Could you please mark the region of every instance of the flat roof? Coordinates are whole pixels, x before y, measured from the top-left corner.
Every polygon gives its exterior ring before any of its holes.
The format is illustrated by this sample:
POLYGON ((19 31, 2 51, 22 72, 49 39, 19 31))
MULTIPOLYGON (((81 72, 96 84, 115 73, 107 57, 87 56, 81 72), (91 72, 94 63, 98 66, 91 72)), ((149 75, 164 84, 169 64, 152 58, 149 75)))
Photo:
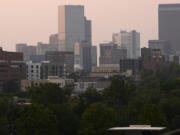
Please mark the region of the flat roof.
POLYGON ((176 4, 160 4, 159 7, 159 11, 173 11, 180 10, 180 3, 176 4))
POLYGON ((131 125, 128 127, 116 127, 110 128, 107 130, 112 131, 121 131, 134 130, 132 131, 137 130, 139 131, 140 130, 144 131, 142 130, 155 131, 160 131, 165 129, 167 127, 152 127, 149 125, 131 125))

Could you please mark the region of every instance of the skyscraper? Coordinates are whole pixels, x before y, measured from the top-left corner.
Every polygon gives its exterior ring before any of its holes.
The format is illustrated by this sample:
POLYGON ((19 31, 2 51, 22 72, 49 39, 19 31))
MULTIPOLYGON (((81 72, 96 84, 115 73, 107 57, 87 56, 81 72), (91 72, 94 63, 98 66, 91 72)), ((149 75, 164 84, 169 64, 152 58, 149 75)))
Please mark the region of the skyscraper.
POLYGON ((84 6, 78 5, 62 5, 64 6, 59 6, 58 13, 58 25, 59 43, 59 50, 62 51, 69 51, 73 52, 74 50, 74 44, 77 42, 85 41, 87 40, 91 42, 91 21, 85 19, 87 18, 84 15, 84 6))
POLYGON ((91 49, 91 53, 92 67, 92 71, 94 71, 97 66, 97 47, 96 46, 92 46, 91 49))
MULTIPOLYGON (((92 56, 92 47, 90 43, 85 41, 83 41, 80 43, 76 42, 74 46, 74 62, 75 66, 74 64, 75 71, 82 70, 84 70, 86 72, 91 72, 92 66, 92 58, 94 58, 94 56, 92 56)), ((93 54, 95 55, 97 56, 97 54, 93 54)), ((95 58, 97 59, 97 57, 95 58)))
POLYGON ((113 34, 113 43, 119 46, 120 48, 127 49, 127 58, 138 59, 136 58, 140 57, 140 33, 135 31, 136 30, 133 30, 129 32, 125 31, 120 31, 122 32, 118 33, 113 34))
POLYGON ((180 4, 160 4, 159 7, 159 18, 158 16, 159 22, 159 40, 164 40, 169 42, 171 46, 173 55, 174 54, 180 52, 180 4))

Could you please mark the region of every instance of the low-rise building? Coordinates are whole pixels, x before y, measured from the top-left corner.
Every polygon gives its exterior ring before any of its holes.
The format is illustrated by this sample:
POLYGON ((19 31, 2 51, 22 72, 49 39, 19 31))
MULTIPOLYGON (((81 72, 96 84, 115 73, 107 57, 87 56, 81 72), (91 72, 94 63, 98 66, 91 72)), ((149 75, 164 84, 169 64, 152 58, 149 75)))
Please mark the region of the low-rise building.
POLYGON ((93 88, 99 90, 99 91, 104 89, 105 88, 109 87, 111 83, 111 81, 104 79, 106 78, 100 77, 92 77, 88 76, 90 77, 83 77, 78 79, 75 83, 75 85, 74 92, 77 93, 86 91, 88 88, 93 88))
POLYGON ((142 65, 142 69, 158 70, 160 69, 168 66, 170 62, 168 60, 167 56, 163 54, 163 52, 159 49, 143 48, 141 50, 141 57, 142 65))
POLYGON ((155 50, 159 49, 160 50, 165 54, 171 54, 172 53, 171 48, 171 46, 169 42, 168 41, 160 40, 149 40, 149 45, 148 43, 149 48, 154 50, 155 48, 155 50))
POLYGON ((106 81, 100 80, 98 81, 85 81, 75 82, 75 90, 74 88, 75 93, 85 92, 88 88, 93 88, 98 90, 99 91, 103 90, 105 88, 109 87, 111 83, 110 81, 106 81))
POLYGON ((121 59, 120 62, 120 72, 123 73, 124 73, 130 70, 130 72, 131 70, 133 75, 134 75, 141 70, 141 60, 139 59, 121 59))
POLYGON ((62 88, 66 86, 74 86, 74 81, 73 79, 61 78, 57 77, 59 76, 49 76, 48 79, 42 80, 22 80, 21 83, 21 89, 22 91, 26 91, 27 88, 34 86, 39 86, 41 84, 50 83, 56 84, 60 85, 58 86, 62 88))

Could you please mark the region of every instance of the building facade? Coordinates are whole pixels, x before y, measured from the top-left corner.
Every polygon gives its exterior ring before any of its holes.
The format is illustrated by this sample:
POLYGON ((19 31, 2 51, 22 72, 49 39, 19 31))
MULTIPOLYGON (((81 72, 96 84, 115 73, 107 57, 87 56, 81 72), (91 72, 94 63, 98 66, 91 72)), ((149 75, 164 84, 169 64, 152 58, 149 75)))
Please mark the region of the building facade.
POLYGON ((140 33, 135 31, 136 30, 133 30, 129 32, 125 31, 120 31, 122 32, 118 33, 113 34, 113 43, 117 44, 118 46, 122 48, 127 49, 127 58, 134 59, 136 59, 140 57, 140 33))
POLYGON ((59 85, 60 88, 63 88, 67 86, 73 86, 74 84, 74 80, 72 79, 60 78, 57 76, 50 76, 46 79, 42 80, 22 80, 21 83, 21 89, 22 91, 26 91, 27 89, 28 88, 34 86, 38 86, 42 84, 51 83, 59 85))
POLYGON ((171 47, 168 41, 160 40, 149 40, 148 44, 149 48, 157 50, 158 49, 159 49, 165 54, 171 54, 171 47))
POLYGON ((59 46, 59 50, 62 51, 74 52, 74 46, 75 42, 87 41, 86 40, 91 43, 91 21, 86 19, 85 15, 84 14, 84 6, 78 5, 63 5, 58 7, 58 24, 59 46))
MULTIPOLYGON (((74 45, 74 62, 75 66, 74 64, 75 71, 85 70, 83 71, 87 72, 91 72, 92 68, 92 47, 90 43, 85 41, 81 41, 83 42, 78 43, 80 42, 76 42, 74 45)), ((98 56, 97 55, 96 53, 94 57, 98 56)))
POLYGON ((106 43, 100 44, 100 59, 99 57, 100 66, 105 67, 119 67, 119 60, 122 59, 126 59, 127 57, 127 50, 125 49, 123 49, 119 47, 115 44, 110 42, 111 43, 106 43))
POLYGON ((94 71, 97 66, 97 47, 96 46, 92 46, 91 49, 91 53, 92 67, 92 71, 94 71))
POLYGON ((154 71, 159 70, 165 67, 169 66, 169 63, 166 57, 160 49, 156 49, 155 51, 155 49, 147 48, 141 48, 141 57, 142 65, 142 69, 149 69, 154 71))
POLYGON ((26 63, 26 70, 27 74, 26 72, 27 77, 27 80, 40 80, 41 78, 41 63, 34 63, 31 61, 30 61, 26 63))
POLYGON ((24 62, 23 61, 23 55, 22 53, 14 52, 7 52, 2 50, 2 48, 0 48, 0 87, 1 91, 3 88, 3 84, 9 81, 16 81, 18 85, 20 85, 20 81, 21 79, 25 79, 26 77, 26 67, 24 62))
POLYGON ((24 61, 29 61, 30 60, 30 56, 32 55, 36 55, 36 48, 37 50, 36 46, 29 46, 26 44, 16 44, 16 52, 22 52, 24 56, 24 61))
POLYGON ((57 45, 57 47, 59 43, 58 42, 58 34, 53 34, 49 36, 49 44, 52 45, 57 45))
POLYGON ((158 16, 159 21, 158 26, 159 24, 159 40, 164 40, 169 42, 171 46, 172 50, 172 54, 175 54, 180 52, 180 37, 179 39, 180 31, 180 4, 160 4, 159 7, 159 18, 158 16))
MULTIPOLYGON (((52 64, 50 65, 58 65, 64 68, 64 73, 66 74, 73 73, 74 71, 74 53, 72 52, 60 52, 57 51, 53 52, 47 52, 45 56, 47 61, 48 61, 52 64)), ((56 69, 55 66, 54 68, 56 69)), ((53 74, 52 76, 54 76, 53 74)))
POLYGON ((46 44, 39 42, 38 41, 37 48, 37 53, 35 54, 40 55, 44 55, 47 53, 45 52, 52 51, 58 51, 58 45, 54 44, 50 45, 51 44, 46 44))
POLYGON ((128 70, 132 72, 133 76, 134 75, 141 70, 141 63, 140 59, 121 59, 120 62, 120 72, 123 73, 128 71, 128 70))

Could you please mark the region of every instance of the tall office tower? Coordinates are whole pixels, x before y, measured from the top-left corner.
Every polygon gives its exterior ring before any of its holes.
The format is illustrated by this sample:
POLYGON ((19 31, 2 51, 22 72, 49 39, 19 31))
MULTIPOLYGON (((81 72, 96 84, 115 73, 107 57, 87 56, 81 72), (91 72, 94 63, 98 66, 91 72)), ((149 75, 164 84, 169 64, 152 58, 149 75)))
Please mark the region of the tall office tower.
POLYGON ((74 45, 74 67, 75 71, 83 70, 83 66, 82 53, 82 48, 80 43, 78 42, 77 41, 74 45))
POLYGON ((86 42, 85 42, 80 43, 82 44, 82 50, 83 56, 82 54, 83 62, 83 70, 86 72, 91 72, 92 66, 91 50, 92 45, 91 47, 90 43, 86 42))
POLYGON ((78 5, 62 5, 64 6, 59 6, 58 11, 58 27, 59 45, 59 50, 62 51, 68 51, 73 52, 74 50, 74 46, 75 42, 79 42, 89 40, 87 41, 91 41, 91 23, 88 19, 87 21, 86 18, 84 15, 84 6, 78 5))
POLYGON ((85 41, 91 44, 92 44, 92 25, 91 20, 87 20, 85 16, 85 41))
POLYGON ((75 71, 84 70, 86 72, 91 72, 92 66, 92 55, 91 51, 92 47, 90 43, 85 41, 81 41, 83 42, 78 43, 80 42, 76 42, 74 46, 74 62, 75 66, 74 64, 75 71))
POLYGON ((16 52, 22 52, 24 56, 24 61, 29 61, 30 60, 30 56, 32 55, 36 55, 36 48, 37 50, 36 46, 29 46, 26 44, 16 44, 16 52))
POLYGON ((121 48, 127 49, 127 58, 129 58, 136 59, 140 57, 140 33, 135 31, 136 30, 134 30, 129 32, 125 31, 120 31, 122 32, 118 33, 113 34, 113 43, 118 45, 121 48))
POLYGON ((180 52, 180 4, 160 4, 159 7, 159 18, 158 16, 159 22, 159 40, 162 40, 169 41, 170 45, 171 45, 172 51, 173 54, 178 53, 180 52))
POLYGON ((95 69, 97 66, 97 47, 96 46, 92 46, 91 49, 91 53, 92 67, 92 71, 95 71, 95 69))

